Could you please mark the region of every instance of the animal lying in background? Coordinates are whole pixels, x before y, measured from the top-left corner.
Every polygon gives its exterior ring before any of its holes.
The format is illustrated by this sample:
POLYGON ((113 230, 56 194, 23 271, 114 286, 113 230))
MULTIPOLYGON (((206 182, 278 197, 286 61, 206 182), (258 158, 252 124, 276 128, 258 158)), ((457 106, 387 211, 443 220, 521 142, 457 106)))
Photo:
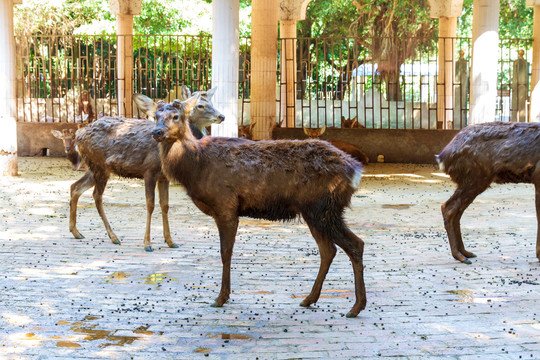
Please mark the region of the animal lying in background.
MULTIPOLYGON (((152 138, 153 122, 143 119, 127 119, 112 117, 104 117, 77 132, 75 139, 79 154, 88 166, 88 171, 77 181, 71 185, 70 213, 69 228, 74 237, 80 239, 85 237, 76 228, 77 207, 78 199, 89 188, 94 187, 93 196, 98 212, 103 222, 109 237, 113 243, 120 244, 120 240, 113 231, 106 217, 103 206, 102 196, 111 173, 123 177, 144 179, 145 187, 147 215, 144 239, 144 247, 146 251, 152 251, 150 232, 151 217, 155 204, 155 189, 157 184, 162 215, 164 239, 168 246, 172 248, 178 247, 171 238, 168 220, 168 204, 169 182, 162 172, 158 146, 152 138)), ((199 97, 196 105, 188 116, 195 123, 220 123, 225 118, 206 97, 199 97)), ((192 128, 197 132, 197 127, 190 123, 192 128)))
MULTIPOLYGON (((330 143, 337 148, 347 153, 366 166, 369 162, 369 158, 364 152, 354 145, 349 143, 337 140, 326 140, 330 143)), ((310 138, 319 138, 326 130, 326 125, 321 128, 309 128, 303 127, 304 133, 310 138)))
POLYGON ((359 123, 356 115, 354 118, 350 119, 348 119, 343 116, 341 116, 341 127, 344 128, 365 128, 364 126, 359 123))
POLYGON ((343 214, 358 186, 363 168, 361 163, 326 142, 317 140, 268 140, 254 141, 238 138, 208 137, 198 140, 193 136, 188 125, 187 116, 197 104, 198 95, 181 103, 180 107, 168 104, 158 104, 156 115, 156 125, 152 135, 160 144, 160 154, 164 173, 170 179, 182 184, 195 204, 201 211, 214 218, 219 231, 223 269, 221 290, 213 306, 221 307, 229 298, 231 258, 240 216, 272 220, 290 220, 302 215, 319 247, 321 266, 311 293, 300 304, 306 307, 318 300, 326 274, 336 253, 336 245, 342 248, 350 258, 354 272, 356 301, 347 316, 354 317, 366 306, 366 297, 363 276, 363 253, 364 243, 344 223, 343 214))
POLYGON ((441 169, 457 184, 456 192, 441 206, 445 228, 447 232, 452 256, 459 261, 469 264, 475 255, 465 249, 460 228, 460 220, 463 213, 476 197, 487 189, 491 183, 530 183, 535 185, 535 201, 538 229, 536 247, 536 256, 540 261, 540 123, 516 123, 494 122, 472 125, 468 126, 460 131, 444 149, 436 157, 441 169))

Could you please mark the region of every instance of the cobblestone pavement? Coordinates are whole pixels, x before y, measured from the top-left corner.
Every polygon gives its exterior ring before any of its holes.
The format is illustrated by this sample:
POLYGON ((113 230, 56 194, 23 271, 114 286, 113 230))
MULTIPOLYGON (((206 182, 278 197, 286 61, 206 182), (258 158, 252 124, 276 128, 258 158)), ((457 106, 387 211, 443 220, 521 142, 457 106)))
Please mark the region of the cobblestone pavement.
POLYGON ((540 264, 535 256, 536 222, 532 185, 497 185, 480 196, 462 218, 465 245, 479 256, 469 265, 459 263, 451 257, 439 207, 452 193, 455 186, 432 165, 370 164, 346 214, 348 224, 366 243, 364 259, 368 306, 355 320, 343 317, 354 302, 352 266, 340 249, 331 267, 318 304, 306 310, 298 305, 310 290, 319 266, 318 249, 303 222, 279 223, 242 219, 233 256, 231 301, 222 308, 209 307, 220 288, 221 268, 217 231, 212 219, 198 212, 179 186, 172 187, 170 219, 178 249, 169 249, 162 240, 159 206, 155 210, 152 230, 154 253, 143 251, 145 216, 143 181, 112 178, 104 195, 105 209, 114 230, 121 237, 122 246, 110 243, 88 190, 80 199, 78 228, 87 239, 75 240, 68 230, 69 185, 83 174, 71 170, 66 159, 20 158, 20 177, 0 179, 0 359, 307 359, 394 358, 427 359, 540 359, 540 264))

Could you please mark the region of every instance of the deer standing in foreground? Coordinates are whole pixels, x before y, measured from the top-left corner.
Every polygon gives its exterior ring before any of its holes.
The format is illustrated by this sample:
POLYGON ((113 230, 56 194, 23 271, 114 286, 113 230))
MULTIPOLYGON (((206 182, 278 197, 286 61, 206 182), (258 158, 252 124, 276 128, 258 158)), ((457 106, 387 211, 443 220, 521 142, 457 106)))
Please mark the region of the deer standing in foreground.
POLYGON ((466 250, 463 243, 460 226, 460 220, 463 213, 476 197, 487 189, 491 183, 532 183, 535 187, 536 207, 538 227, 536 249, 536 256, 540 261, 540 166, 540 123, 512 123, 494 122, 468 126, 460 131, 444 149, 436 157, 440 167, 457 185, 455 192, 441 207, 445 228, 447 232, 451 251, 454 258, 464 263, 470 264, 474 254, 466 250))
MULTIPOLYGON (((114 244, 120 244, 119 239, 113 231, 106 217, 103 206, 102 197, 107 182, 111 174, 129 178, 144 178, 145 188, 147 215, 144 245, 145 251, 152 251, 150 233, 151 216, 153 212, 155 203, 155 189, 157 183, 159 194, 159 200, 162 214, 163 230, 165 241, 169 247, 174 248, 178 247, 171 238, 168 220, 168 203, 169 183, 166 177, 162 174, 158 145, 152 138, 153 122, 142 119, 125 119, 113 117, 104 117, 77 132, 75 140, 80 155, 88 166, 88 171, 77 181, 71 185, 70 215, 69 228, 74 237, 80 239, 85 237, 77 230, 76 223, 78 198, 89 188, 94 187, 93 196, 98 212, 103 222, 109 237, 114 244)), ((199 96, 194 108, 189 118, 194 123, 220 123, 225 117, 216 110, 208 98, 199 96)), ((190 123, 195 131, 199 130, 194 125, 190 123)), ((151 100, 144 96, 138 96, 144 99, 151 100)))
POLYGON ((319 299, 322 285, 336 252, 336 245, 342 248, 350 258, 354 271, 356 301, 346 317, 355 317, 367 305, 363 275, 363 253, 364 243, 344 224, 343 213, 359 184, 363 168, 361 164, 348 155, 325 142, 317 140, 268 140, 254 141, 238 138, 208 137, 198 140, 193 136, 188 126, 187 115, 194 111, 198 100, 195 96, 181 103, 179 107, 168 104, 159 104, 156 114, 156 125, 153 132, 154 139, 160 143, 160 154, 163 171, 168 178, 182 184, 195 205, 204 213, 213 217, 218 227, 223 268, 221 290, 213 305, 220 308, 229 299, 231 258, 240 216, 272 220, 290 220, 302 215, 318 245, 321 258, 320 269, 311 292, 300 305, 307 307, 319 299))
MULTIPOLYGON (((369 163, 369 158, 364 152, 354 145, 349 143, 337 140, 326 140, 331 144, 337 148, 347 153, 357 160, 366 165, 369 163)), ((326 130, 326 125, 321 128, 309 128, 303 127, 304 133, 310 138, 319 138, 326 130)))

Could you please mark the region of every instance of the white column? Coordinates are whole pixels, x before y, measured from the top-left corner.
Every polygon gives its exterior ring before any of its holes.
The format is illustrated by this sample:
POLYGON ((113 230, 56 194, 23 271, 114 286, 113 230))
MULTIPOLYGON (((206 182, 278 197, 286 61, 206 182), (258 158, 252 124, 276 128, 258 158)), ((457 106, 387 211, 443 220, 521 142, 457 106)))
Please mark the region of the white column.
POLYGON ((470 107, 470 124, 474 124, 494 121, 495 117, 497 88, 498 41, 499 4, 499 0, 474 0, 473 5, 472 53, 470 107))
POLYGON ((239 0, 213 0, 213 30, 212 53, 212 88, 217 86, 217 90, 212 101, 214 105, 219 111, 225 115, 225 121, 220 125, 213 124, 211 130, 212 136, 221 136, 236 137, 238 134, 238 91, 239 69, 239 0))
POLYGON ((0 0, 0 103, 0 175, 5 176, 16 176, 18 172, 17 149, 16 106, 16 62, 14 37, 13 28, 13 0, 0 0))
POLYGON ((533 50, 531 68, 532 66, 531 80, 530 87, 531 85, 530 114, 529 121, 534 122, 540 122, 540 1, 537 0, 529 4, 529 0, 526 4, 530 6, 534 5, 534 14, 533 37, 533 50))

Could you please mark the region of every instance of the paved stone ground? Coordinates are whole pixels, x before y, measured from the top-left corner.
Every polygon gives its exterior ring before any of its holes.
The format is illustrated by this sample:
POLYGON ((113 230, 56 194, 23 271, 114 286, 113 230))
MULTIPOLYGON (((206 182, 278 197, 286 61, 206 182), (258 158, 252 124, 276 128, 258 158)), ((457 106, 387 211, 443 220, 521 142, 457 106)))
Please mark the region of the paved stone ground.
POLYGON ((209 307, 219 290, 221 269, 216 228, 212 220, 198 211, 177 185, 171 189, 171 223, 179 249, 169 249, 162 241, 159 209, 154 213, 153 239, 155 252, 143 252, 145 208, 142 181, 113 178, 105 193, 105 207, 111 224, 124 243, 120 247, 109 242, 88 190, 81 198, 79 210, 79 229, 87 239, 75 240, 68 231, 68 207, 69 185, 83 174, 71 170, 66 159, 20 158, 20 177, 0 179, 0 359, 304 359, 397 358, 420 359, 540 359, 540 264, 535 257, 536 226, 533 188, 529 185, 496 186, 480 196, 464 215, 462 222, 466 245, 479 256, 469 266, 457 262, 451 257, 440 213, 440 205, 453 193, 454 185, 432 165, 373 164, 369 167, 346 215, 348 224, 366 243, 364 259, 368 306, 355 320, 343 317, 353 302, 352 268, 344 252, 339 251, 327 277, 319 304, 309 309, 298 307, 302 297, 309 293, 319 265, 318 250, 305 225, 299 222, 282 224, 245 219, 241 222, 233 259, 231 300, 223 309, 209 307))

